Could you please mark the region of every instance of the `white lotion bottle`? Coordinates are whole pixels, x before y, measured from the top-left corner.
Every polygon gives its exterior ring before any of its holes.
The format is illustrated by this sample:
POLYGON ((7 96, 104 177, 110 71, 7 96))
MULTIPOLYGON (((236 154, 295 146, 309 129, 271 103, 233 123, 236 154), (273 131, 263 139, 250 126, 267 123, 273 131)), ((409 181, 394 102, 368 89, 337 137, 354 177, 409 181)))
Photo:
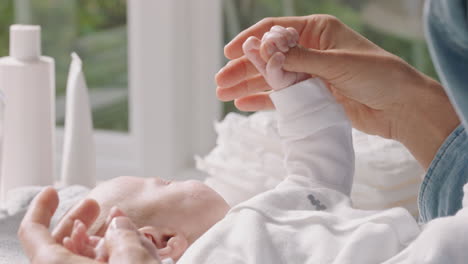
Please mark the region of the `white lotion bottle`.
POLYGON ((0 89, 8 103, 5 108, 4 117, 4 131, 2 151, 1 187, 4 199, 8 191, 17 187, 29 185, 44 186, 54 184, 54 140, 55 118, 55 67, 53 58, 41 56, 41 26, 27 25, 11 25, 10 30, 10 56, 0 58, 0 89))
POLYGON ((66 101, 66 114, 64 130, 64 138, 63 155, 61 173, 61 181, 66 186, 78 184, 91 188, 95 187, 96 182, 95 145, 94 147, 92 116, 88 91, 82 67, 82 61, 76 53, 73 53, 68 77, 66 101))

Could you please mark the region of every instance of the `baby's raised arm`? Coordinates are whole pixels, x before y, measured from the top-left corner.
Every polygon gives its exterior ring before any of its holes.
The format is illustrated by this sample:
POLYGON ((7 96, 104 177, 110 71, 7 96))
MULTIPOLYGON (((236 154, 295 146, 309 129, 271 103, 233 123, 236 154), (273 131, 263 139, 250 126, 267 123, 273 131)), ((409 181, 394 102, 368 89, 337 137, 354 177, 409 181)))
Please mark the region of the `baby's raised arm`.
POLYGON ((297 32, 293 29, 287 29, 275 26, 261 40, 251 37, 243 44, 244 52, 265 78, 273 90, 270 96, 276 108, 280 135, 282 140, 286 166, 288 173, 287 182, 303 186, 334 189, 347 195, 350 193, 354 171, 354 152, 352 144, 351 126, 342 106, 338 104, 326 86, 319 78, 304 80, 310 77, 302 73, 288 72, 283 69, 285 54, 297 45, 297 32))

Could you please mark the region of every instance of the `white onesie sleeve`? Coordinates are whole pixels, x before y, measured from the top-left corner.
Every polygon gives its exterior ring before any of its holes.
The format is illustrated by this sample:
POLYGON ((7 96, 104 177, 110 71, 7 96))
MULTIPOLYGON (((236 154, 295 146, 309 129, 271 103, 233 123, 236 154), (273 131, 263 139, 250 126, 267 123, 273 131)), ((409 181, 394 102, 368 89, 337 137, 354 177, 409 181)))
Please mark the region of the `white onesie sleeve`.
POLYGON ((281 137, 285 156, 285 163, 288 175, 285 183, 316 188, 330 188, 338 191, 346 195, 350 194, 354 171, 354 152, 352 143, 351 126, 342 106, 338 104, 324 83, 318 78, 313 78, 273 93, 270 96, 277 110, 277 114, 279 133, 281 137))

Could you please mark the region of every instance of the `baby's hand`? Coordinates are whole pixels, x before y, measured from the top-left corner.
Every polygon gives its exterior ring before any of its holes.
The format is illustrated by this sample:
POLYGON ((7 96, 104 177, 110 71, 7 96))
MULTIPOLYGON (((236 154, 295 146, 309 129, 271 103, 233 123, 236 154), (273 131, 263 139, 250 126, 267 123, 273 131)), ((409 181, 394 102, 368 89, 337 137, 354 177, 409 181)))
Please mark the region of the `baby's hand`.
MULTIPOLYGON (((81 221, 75 220, 72 232, 70 236, 63 239, 63 244, 65 248, 76 254, 103 262, 107 261, 108 255, 107 251, 104 244, 106 240, 102 237, 96 236, 89 236, 87 233, 88 229, 81 221)), ((112 207, 110 211, 105 223, 102 228, 106 230, 113 219, 120 216, 126 216, 121 210, 116 207, 112 207)))
POLYGON ((72 233, 70 237, 64 237, 63 244, 65 248, 78 255, 84 256, 93 259, 95 259, 97 255, 96 248, 99 242, 102 238, 95 236, 89 236, 87 233, 87 229, 85 225, 79 220, 75 220, 72 233))
POLYGON ((283 66, 286 58, 285 54, 292 48, 296 47, 300 36, 294 28, 286 28, 279 26, 273 26, 269 32, 265 33, 261 41, 255 37, 250 37, 243 43, 243 51, 246 56, 263 76, 273 90, 279 90, 309 78, 309 75, 304 73, 290 72, 284 70, 283 66))

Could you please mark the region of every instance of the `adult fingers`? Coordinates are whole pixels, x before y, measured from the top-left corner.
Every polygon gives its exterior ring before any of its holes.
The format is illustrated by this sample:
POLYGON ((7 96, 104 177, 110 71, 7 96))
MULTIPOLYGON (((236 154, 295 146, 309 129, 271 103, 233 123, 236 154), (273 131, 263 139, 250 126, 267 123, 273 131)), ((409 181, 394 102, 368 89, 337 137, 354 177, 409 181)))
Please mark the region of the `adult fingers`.
POLYGON ((114 264, 134 263, 153 264, 160 263, 157 257, 156 250, 154 246, 151 248, 145 247, 142 242, 142 238, 136 228, 127 217, 118 217, 113 219, 109 229, 106 233, 106 246, 109 253, 109 263, 114 264))
POLYGON ((59 201, 57 193, 52 187, 47 187, 37 195, 31 204, 25 216, 22 221, 18 231, 18 236, 27 256, 32 259, 42 247, 52 244, 55 244, 55 241, 49 233, 48 228, 51 219, 58 205, 58 201, 59 201))
POLYGON ((270 110, 274 109, 274 106, 269 96, 269 93, 258 93, 260 94, 256 94, 240 98, 235 100, 235 105, 238 109, 242 111, 246 111, 250 112, 264 110, 270 110))
POLYGON ((29 208, 22 222, 23 223, 29 222, 33 223, 37 223, 48 227, 51 219, 58 205, 59 200, 58 195, 56 191, 53 187, 47 187, 39 193, 34 199, 29 208))
POLYGON ((78 204, 74 207, 63 217, 59 223, 55 228, 52 234, 56 241, 56 242, 61 243, 64 237, 69 236, 71 234, 75 220, 80 220, 88 229, 90 225, 92 225, 98 216, 100 211, 100 207, 96 201, 92 199, 84 199, 78 204))
POLYGON ((95 234, 100 236, 104 236, 106 231, 108 228, 112 220, 117 217, 122 216, 126 216, 126 214, 117 207, 115 206, 111 208, 105 222, 95 234))
POLYGON ((90 259, 86 259, 72 254, 63 247, 57 244, 55 240, 49 232, 48 227, 51 219, 58 205, 58 193, 51 187, 47 187, 37 195, 31 204, 22 222, 18 231, 18 236, 26 254, 32 263, 36 264, 49 263, 47 264, 62 263, 81 263, 98 264, 90 259))
POLYGON ((278 25, 286 28, 289 27, 295 28, 299 33, 301 33, 306 24, 306 17, 280 17, 276 18, 266 18, 252 26, 240 33, 229 43, 225 46, 224 51, 226 57, 230 59, 234 59, 239 58, 244 54, 242 50, 242 45, 248 37, 253 36, 261 39, 264 33, 269 31, 274 25, 278 25))
POLYGON ((248 79, 254 76, 259 74, 259 72, 254 65, 250 61, 246 56, 231 61, 217 73, 215 79, 218 87, 225 88, 231 87, 240 83, 243 81, 248 79))
POLYGON ((325 51, 313 49, 309 49, 299 46, 291 49, 286 55, 286 59, 283 66, 286 71, 297 72, 302 72, 321 77, 330 82, 336 81, 339 77, 343 76, 346 71, 360 62, 359 56, 366 56, 363 54, 358 56, 342 51, 333 50, 325 51))
POLYGON ((232 87, 226 88, 222 88, 218 87, 216 92, 219 100, 224 101, 230 101, 239 98, 251 95, 269 90, 271 90, 271 88, 262 75, 258 75, 250 79, 242 82, 232 87))

